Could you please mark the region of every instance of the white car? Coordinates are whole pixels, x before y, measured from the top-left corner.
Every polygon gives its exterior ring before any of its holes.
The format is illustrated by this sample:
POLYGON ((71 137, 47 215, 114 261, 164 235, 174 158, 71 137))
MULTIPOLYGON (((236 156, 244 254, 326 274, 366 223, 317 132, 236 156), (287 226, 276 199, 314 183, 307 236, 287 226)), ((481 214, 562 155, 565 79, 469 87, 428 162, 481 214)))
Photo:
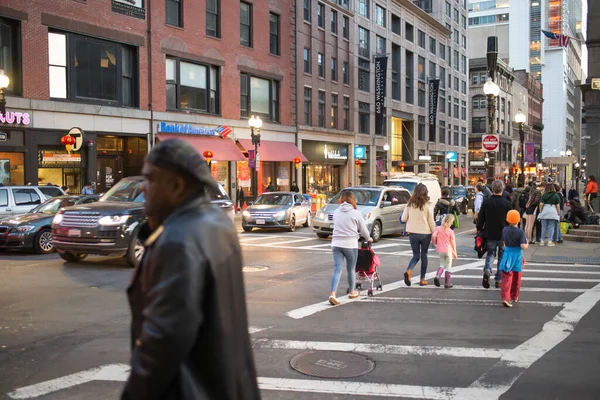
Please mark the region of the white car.
POLYGON ((407 189, 410 193, 412 195, 417 184, 420 183, 424 184, 427 188, 431 204, 436 204, 441 197, 441 190, 439 182, 434 175, 426 174, 421 174, 414 176, 408 176, 388 179, 383 182, 383 186, 400 187, 407 189))

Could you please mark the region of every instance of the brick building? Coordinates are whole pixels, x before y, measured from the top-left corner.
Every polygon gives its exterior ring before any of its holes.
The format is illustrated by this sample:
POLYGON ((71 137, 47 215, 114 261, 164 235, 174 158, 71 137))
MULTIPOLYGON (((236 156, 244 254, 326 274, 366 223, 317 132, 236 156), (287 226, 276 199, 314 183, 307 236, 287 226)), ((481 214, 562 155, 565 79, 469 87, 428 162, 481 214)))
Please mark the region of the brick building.
POLYGON ((67 184, 77 193, 86 181, 93 182, 98 192, 103 192, 124 176, 139 174, 144 157, 153 140, 178 135, 190 141, 200 150, 211 150, 214 155, 212 164, 213 174, 234 197, 240 185, 248 192, 251 186, 262 188, 272 181, 282 189, 289 188, 294 170, 292 159, 297 156, 305 159, 296 147, 295 104, 294 6, 292 1, 265 2, 229 0, 185 1, 112 0, 108 1, 84 0, 5 0, 0 7, 0 67, 12 81, 7 91, 7 117, 16 112, 29 114, 29 124, 0 122, 0 131, 7 133, 7 140, 0 142, 0 159, 7 160, 9 166, 2 179, 9 183, 67 184), (247 118, 252 115, 260 116, 263 121, 261 132, 260 171, 254 180, 248 164, 248 150, 252 149, 247 118), (67 154, 59 139, 75 126, 85 132, 72 154, 67 154), (227 127, 233 131, 226 139, 218 136, 227 127))

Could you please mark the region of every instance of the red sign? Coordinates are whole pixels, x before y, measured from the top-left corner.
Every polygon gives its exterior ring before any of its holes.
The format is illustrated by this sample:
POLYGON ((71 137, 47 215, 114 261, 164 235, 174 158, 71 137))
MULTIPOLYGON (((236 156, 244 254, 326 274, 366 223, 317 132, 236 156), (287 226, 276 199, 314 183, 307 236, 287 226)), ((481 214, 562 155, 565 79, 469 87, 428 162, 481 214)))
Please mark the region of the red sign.
POLYGON ((496 135, 484 135, 482 138, 482 145, 483 151, 490 152, 494 152, 498 150, 499 144, 499 137, 496 135))

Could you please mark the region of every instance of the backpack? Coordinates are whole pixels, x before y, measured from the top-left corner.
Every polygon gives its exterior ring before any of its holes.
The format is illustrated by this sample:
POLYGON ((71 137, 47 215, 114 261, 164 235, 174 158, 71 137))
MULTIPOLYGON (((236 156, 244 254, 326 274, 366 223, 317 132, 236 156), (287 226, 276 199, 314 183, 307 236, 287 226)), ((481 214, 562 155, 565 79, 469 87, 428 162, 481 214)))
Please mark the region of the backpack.
POLYGON ((520 195, 518 202, 519 206, 521 209, 525 209, 528 201, 529 201, 529 192, 527 192, 523 191, 520 195))
POLYGON ((586 215, 585 225, 598 225, 600 222, 600 217, 597 215, 593 213, 586 215))
POLYGON ((492 195, 491 191, 488 187, 484 185, 483 188, 482 192, 484 197, 484 200, 490 198, 492 195))

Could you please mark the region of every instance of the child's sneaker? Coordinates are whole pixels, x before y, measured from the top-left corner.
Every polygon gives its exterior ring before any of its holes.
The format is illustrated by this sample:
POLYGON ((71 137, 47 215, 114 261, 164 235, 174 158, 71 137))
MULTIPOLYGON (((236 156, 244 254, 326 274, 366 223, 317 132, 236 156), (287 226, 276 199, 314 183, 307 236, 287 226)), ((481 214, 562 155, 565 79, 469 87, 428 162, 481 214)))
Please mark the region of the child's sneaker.
POLYGON ((434 283, 436 287, 440 287, 440 279, 437 275, 434 279, 434 283))
POLYGON ((501 286, 501 281, 495 281, 495 288, 500 288, 501 286))
POLYGON ((489 282, 490 276, 490 272, 486 271, 485 273, 484 271, 483 281, 482 279, 482 284, 484 288, 489 289, 490 285, 489 282))
POLYGON ((514 303, 518 303, 518 298, 514 298, 516 299, 512 299, 513 304, 514 303))
POLYGON ((446 284, 443 286, 447 289, 451 288, 454 286, 451 284, 446 284))
POLYGON ((509 308, 513 306, 512 305, 510 302, 506 301, 502 301, 502 303, 505 307, 509 308))

